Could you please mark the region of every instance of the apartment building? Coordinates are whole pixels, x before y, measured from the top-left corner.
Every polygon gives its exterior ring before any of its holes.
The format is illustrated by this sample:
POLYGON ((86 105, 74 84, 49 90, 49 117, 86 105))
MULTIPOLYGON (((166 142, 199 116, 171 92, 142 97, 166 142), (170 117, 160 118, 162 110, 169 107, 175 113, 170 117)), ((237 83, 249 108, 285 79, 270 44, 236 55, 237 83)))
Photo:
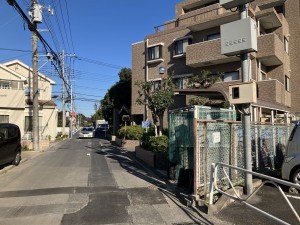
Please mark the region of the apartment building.
MULTIPOLYGON (((138 80, 160 82, 162 76, 160 72, 161 68, 165 69, 165 74, 172 75, 176 82, 175 101, 172 108, 178 108, 186 106, 192 96, 202 96, 213 100, 227 101, 229 97, 229 85, 242 83, 241 61, 239 55, 227 56, 221 54, 221 37, 220 26, 240 19, 239 11, 235 8, 227 10, 220 5, 219 0, 186 0, 176 5, 175 18, 154 29, 154 33, 147 35, 143 41, 132 45, 132 117, 137 124, 146 118, 145 107, 135 103, 138 96, 137 88, 134 83, 138 80), (212 74, 222 74, 221 79, 208 88, 187 88, 188 79, 204 71, 208 71, 212 74)), ((300 90, 298 86, 300 79, 298 73, 300 65, 300 57, 298 53, 300 49, 300 5, 299 0, 256 0, 248 4, 247 10, 248 14, 256 23, 257 29, 257 52, 250 53, 249 66, 251 80, 255 80, 257 84, 258 96, 257 103, 251 105, 251 120, 258 122, 289 122, 292 117, 299 116, 300 108, 300 90)))
MULTIPOLYGON (((1 64, 0 65, 0 99, 1 97, 0 106, 0 122, 8 122, 17 124, 20 127, 22 139, 32 139, 32 117, 33 113, 32 92, 32 68, 18 60, 14 60, 1 64)), ((57 106, 52 99, 52 86, 55 82, 39 72, 38 77, 39 103, 39 127, 40 139, 50 139, 54 140, 57 134, 57 115, 58 111, 57 106)))

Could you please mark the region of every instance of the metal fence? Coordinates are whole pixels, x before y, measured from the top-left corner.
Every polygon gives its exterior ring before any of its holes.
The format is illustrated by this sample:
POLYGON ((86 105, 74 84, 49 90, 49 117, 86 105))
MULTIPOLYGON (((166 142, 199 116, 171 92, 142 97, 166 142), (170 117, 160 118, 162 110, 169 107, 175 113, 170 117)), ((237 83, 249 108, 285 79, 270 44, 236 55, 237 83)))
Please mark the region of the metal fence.
MULTIPOLYGON (((243 130, 242 123, 234 121, 224 122, 198 120, 194 120, 195 142, 195 151, 194 190, 194 194, 207 196, 206 195, 209 191, 209 187, 211 164, 219 162, 242 168, 244 168, 244 162, 243 135, 243 130)), ((251 146, 252 154, 253 170, 266 174, 272 173, 281 167, 285 153, 285 149, 288 138, 293 126, 292 124, 251 124, 251 146)), ((244 182, 244 173, 233 172, 227 171, 233 183, 240 184, 244 182)), ((221 180, 225 176, 222 171, 217 171, 218 176, 221 180)))
POLYGON ((220 120, 236 120, 236 110, 215 108, 203 106, 192 106, 184 108, 175 110, 169 112, 169 144, 168 159, 170 164, 169 171, 169 177, 174 180, 178 181, 178 186, 182 186, 189 189, 193 189, 193 185, 194 155, 194 142, 195 138, 194 121, 195 118, 199 119, 220 120))

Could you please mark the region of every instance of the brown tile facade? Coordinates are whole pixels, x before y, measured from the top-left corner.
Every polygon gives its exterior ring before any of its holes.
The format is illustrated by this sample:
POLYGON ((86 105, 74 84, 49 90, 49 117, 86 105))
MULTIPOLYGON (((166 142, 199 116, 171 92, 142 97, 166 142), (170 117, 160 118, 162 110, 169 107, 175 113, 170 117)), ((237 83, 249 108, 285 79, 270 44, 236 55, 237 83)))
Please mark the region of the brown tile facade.
MULTIPOLYGON (((219 90, 227 96, 220 94, 220 98, 226 99, 228 95, 228 84, 238 83, 242 81, 240 56, 225 56, 221 54, 220 25, 239 19, 239 13, 224 9, 216 0, 187 0, 175 5, 175 18, 158 27, 154 34, 148 34, 143 41, 132 45, 132 115, 145 119, 145 107, 135 105, 137 97, 137 87, 133 84, 138 80, 159 80, 161 76, 157 69, 162 66, 166 68, 166 73, 180 79, 197 74, 204 70, 208 70, 215 74, 219 72, 225 73, 224 82, 215 83, 211 88, 219 90), (156 45, 160 45, 162 50, 161 57, 157 60, 146 62, 147 49, 156 45), (184 54, 175 55, 175 42, 185 37, 191 40, 184 54), (226 74, 234 73, 235 80, 229 80, 226 74)), ((249 5, 249 14, 257 23, 259 33, 257 39, 258 51, 250 54, 250 77, 257 81, 259 96, 257 104, 252 105, 253 112, 260 113, 257 118, 263 117, 262 113, 284 114, 288 120, 292 112, 300 112, 300 90, 297 86, 300 82, 300 75, 298 75, 300 64, 299 56, 300 44, 300 5, 299 0, 256 0, 249 5)), ((187 104, 188 97, 180 94, 175 96, 175 103, 171 108, 181 107, 187 104)), ((200 89, 197 95, 202 95, 200 89)))

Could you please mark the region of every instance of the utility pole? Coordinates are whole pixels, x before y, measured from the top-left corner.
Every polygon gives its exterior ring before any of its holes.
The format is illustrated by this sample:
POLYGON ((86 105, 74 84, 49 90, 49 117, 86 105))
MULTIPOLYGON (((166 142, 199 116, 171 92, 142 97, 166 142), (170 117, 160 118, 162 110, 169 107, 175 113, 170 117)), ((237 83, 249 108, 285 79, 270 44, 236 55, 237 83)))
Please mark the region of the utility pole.
MULTIPOLYGON (((256 103, 257 99, 256 86, 254 82, 251 83, 249 65, 250 61, 249 52, 253 52, 257 51, 257 33, 255 21, 248 17, 248 11, 247 9, 249 3, 255 0, 242 0, 238 1, 234 0, 220 0, 220 5, 228 10, 237 7, 239 11, 240 20, 221 25, 221 53, 229 56, 236 55, 240 55, 242 75, 242 84, 233 85, 229 87, 231 101, 235 104, 241 105, 242 109, 243 140, 244 156, 244 163, 246 171, 252 171, 251 137, 251 104, 256 103), (248 90, 244 87, 250 88, 248 90)), ((245 179, 244 192, 249 195, 253 192, 252 175, 246 172, 245 175, 245 179)))
MULTIPOLYGON (((250 134, 251 126, 251 108, 250 104, 246 103, 248 104, 243 104, 243 135, 244 139, 243 140, 245 156, 245 166, 246 170, 251 171, 252 171, 252 164, 251 143, 251 132, 250 134)), ((248 82, 250 81, 249 70, 249 53, 244 53, 240 55, 241 61, 243 82, 248 82)), ((250 173, 246 173, 245 176, 245 192, 250 195, 253 191, 252 176, 250 173)), ((240 19, 245 19, 248 17, 247 6, 248 5, 244 4, 240 6, 239 5, 240 19)))
POLYGON ((70 117, 70 138, 72 138, 73 134, 73 99, 72 84, 71 87, 71 91, 70 96, 71 94, 70 99, 71 97, 70 102, 70 106, 71 104, 70 109, 71 110, 70 117))
MULTIPOLYGON (((65 67, 65 57, 76 57, 76 55, 74 54, 65 54, 64 49, 61 54, 62 69, 61 73, 62 73, 63 82, 62 87, 62 100, 63 126, 63 131, 62 129, 63 134, 65 134, 66 120, 66 90, 65 67)), ((70 98, 71 109, 70 116, 73 112, 71 111, 73 111, 72 92, 72 86, 71 88, 71 100, 70 98)), ((73 125, 72 127, 70 123, 69 130, 69 137, 72 137, 72 133, 73 125)), ((70 75, 71 74, 67 74, 69 83, 68 81, 69 86, 71 82, 69 81, 70 75)), ((70 121, 71 123, 71 120, 70 121)))
POLYGON ((32 37, 32 63, 33 75, 32 73, 33 79, 33 111, 32 121, 33 137, 33 150, 38 152, 39 148, 39 106, 38 97, 39 93, 38 88, 38 54, 37 56, 38 50, 38 40, 36 32, 37 26, 37 22, 41 21, 40 20, 38 12, 39 12, 39 5, 38 5, 36 0, 31 0, 31 21, 33 26, 32 37))
POLYGON ((65 67, 64 62, 65 57, 64 50, 63 50, 61 55, 62 71, 61 70, 63 80, 62 87, 62 115, 63 113, 62 118, 62 127, 63 125, 62 130, 63 135, 65 135, 66 120, 66 116, 65 103, 66 102, 65 99, 65 91, 66 89, 65 84, 64 73, 65 75, 64 70, 65 70, 64 67, 65 67))

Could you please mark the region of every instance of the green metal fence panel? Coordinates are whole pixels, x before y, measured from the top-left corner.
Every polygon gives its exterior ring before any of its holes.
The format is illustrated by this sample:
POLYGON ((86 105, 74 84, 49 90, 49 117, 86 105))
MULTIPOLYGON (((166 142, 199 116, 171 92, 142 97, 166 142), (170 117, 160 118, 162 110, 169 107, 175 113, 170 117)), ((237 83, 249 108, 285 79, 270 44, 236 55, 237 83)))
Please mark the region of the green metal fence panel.
POLYGON ((169 112, 169 143, 168 158, 170 166, 169 176, 173 179, 177 181, 179 186, 182 184, 183 186, 190 187, 193 181, 194 157, 194 137, 193 122, 194 118, 198 119, 221 120, 236 120, 236 111, 231 109, 222 109, 203 106, 192 106, 184 108, 175 110, 169 112))

